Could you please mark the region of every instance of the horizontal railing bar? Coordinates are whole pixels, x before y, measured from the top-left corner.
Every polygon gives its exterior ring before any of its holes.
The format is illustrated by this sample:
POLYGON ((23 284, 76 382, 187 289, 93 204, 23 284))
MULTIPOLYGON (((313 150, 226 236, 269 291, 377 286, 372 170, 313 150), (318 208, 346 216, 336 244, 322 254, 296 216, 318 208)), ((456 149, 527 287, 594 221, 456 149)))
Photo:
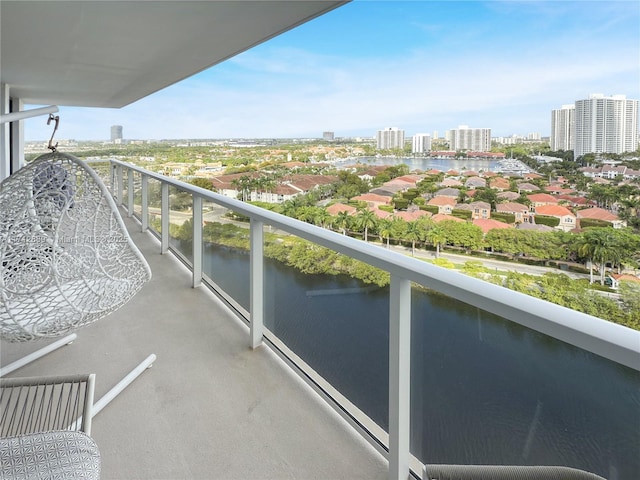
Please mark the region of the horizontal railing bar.
POLYGON ((393 251, 374 245, 249 204, 124 162, 111 159, 112 163, 136 171, 141 174, 185 191, 259 221, 366 263, 476 307, 636 370, 640 370, 640 332, 602 319, 542 300, 450 270, 426 263, 393 251))

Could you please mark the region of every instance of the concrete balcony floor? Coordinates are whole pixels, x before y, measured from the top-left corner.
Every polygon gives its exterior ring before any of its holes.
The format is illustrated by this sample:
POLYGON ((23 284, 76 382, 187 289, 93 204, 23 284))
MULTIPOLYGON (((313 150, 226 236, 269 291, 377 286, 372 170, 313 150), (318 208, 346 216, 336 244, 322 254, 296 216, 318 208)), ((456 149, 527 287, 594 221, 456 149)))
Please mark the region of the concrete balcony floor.
MULTIPOLYGON (((161 255, 158 241, 150 233, 141 233, 136 221, 125 219, 129 230, 151 266, 153 278, 128 304, 108 317, 77 331, 78 340, 6 376, 13 377, 83 373, 96 373, 96 401, 151 353, 158 355, 153 367, 147 370, 94 418, 92 434, 102 453, 102 479, 380 479, 388 477, 386 460, 355 432, 266 346, 251 351, 247 326, 205 287, 190 288, 190 272, 171 254, 161 255)), ((3 366, 49 342, 11 344, 2 342, 0 360, 3 366)))

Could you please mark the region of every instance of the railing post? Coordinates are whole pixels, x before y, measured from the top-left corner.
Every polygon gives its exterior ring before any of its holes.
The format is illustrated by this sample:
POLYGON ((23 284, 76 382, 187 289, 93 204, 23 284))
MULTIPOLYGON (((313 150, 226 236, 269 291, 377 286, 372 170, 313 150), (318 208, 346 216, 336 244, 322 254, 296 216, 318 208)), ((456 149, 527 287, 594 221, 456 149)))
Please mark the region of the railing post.
POLYGON ((112 197, 115 197, 117 184, 116 183, 116 173, 118 166, 110 162, 109 180, 110 184, 110 189, 112 197))
POLYGON ((264 314, 264 274, 263 251, 263 223, 251 217, 250 228, 250 322, 251 346, 254 350, 262 343, 264 314))
POLYGON ((134 203, 134 198, 135 194, 134 189, 134 173, 132 169, 128 169, 128 184, 127 209, 128 211, 127 215, 130 219, 133 215, 134 203))
POLYGON ((389 343, 389 480, 407 480, 409 473, 410 449, 409 445, 410 435, 410 355, 411 333, 411 282, 407 279, 392 274, 390 286, 389 343))
POLYGON ((161 254, 167 253, 169 249, 169 230, 170 226, 169 209, 169 184, 164 182, 163 181, 161 188, 161 254))
POLYGON ((197 195, 192 195, 193 215, 192 214, 193 232, 192 242, 193 256, 192 287, 197 287, 201 285, 202 275, 203 247, 203 214, 202 210, 203 198, 197 195))
POLYGON ((123 204, 123 193, 124 189, 123 182, 123 168, 121 165, 117 165, 116 170, 116 178, 117 188, 116 192, 117 196, 117 204, 120 208, 123 204))
POLYGON ((141 182, 141 231, 145 233, 148 229, 148 176, 142 173, 141 182))

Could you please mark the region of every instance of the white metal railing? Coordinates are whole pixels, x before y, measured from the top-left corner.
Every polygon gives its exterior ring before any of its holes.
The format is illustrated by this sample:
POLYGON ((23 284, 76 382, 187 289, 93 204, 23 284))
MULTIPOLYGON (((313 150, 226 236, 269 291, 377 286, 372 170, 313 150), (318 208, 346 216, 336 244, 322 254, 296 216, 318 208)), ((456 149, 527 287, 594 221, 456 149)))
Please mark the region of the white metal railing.
POLYGON ((389 479, 404 479, 408 477, 412 460, 409 450, 410 427, 409 408, 410 391, 411 283, 416 283, 554 338, 636 370, 640 371, 640 332, 474 278, 420 261, 392 251, 272 212, 118 160, 112 160, 112 191, 119 204, 123 205, 124 171, 128 172, 127 207, 129 216, 133 215, 134 188, 133 171, 141 175, 142 207, 141 217, 143 231, 147 228, 148 206, 148 178, 161 182, 161 252, 166 253, 169 249, 169 185, 191 194, 193 198, 193 286, 199 285, 202 277, 202 200, 210 201, 250 218, 250 342, 253 349, 261 344, 264 330, 263 255, 263 226, 269 225, 373 266, 390 273, 389 352, 389 425, 388 439, 389 479))

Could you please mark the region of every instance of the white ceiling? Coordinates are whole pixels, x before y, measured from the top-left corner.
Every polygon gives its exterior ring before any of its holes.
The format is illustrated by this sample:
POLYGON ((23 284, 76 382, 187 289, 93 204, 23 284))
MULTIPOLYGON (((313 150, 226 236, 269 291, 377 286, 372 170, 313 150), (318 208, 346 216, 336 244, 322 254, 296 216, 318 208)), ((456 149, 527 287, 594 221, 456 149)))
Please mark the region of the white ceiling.
POLYGON ((0 83, 9 84, 11 97, 21 98, 27 104, 46 104, 103 107, 121 107, 186 78, 347 2, 322 0, 249 1, 245 0, 215 1, 157 1, 153 0, 133 1, 110 0, 90 1, 46 1, 0 0, 0 83))

